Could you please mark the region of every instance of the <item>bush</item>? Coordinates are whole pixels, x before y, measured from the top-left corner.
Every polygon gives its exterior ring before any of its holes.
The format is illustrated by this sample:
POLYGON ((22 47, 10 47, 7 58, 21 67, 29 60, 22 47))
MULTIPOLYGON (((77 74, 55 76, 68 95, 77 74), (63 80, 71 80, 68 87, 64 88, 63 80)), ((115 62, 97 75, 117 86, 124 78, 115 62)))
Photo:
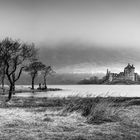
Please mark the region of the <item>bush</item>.
POLYGON ((106 122, 110 122, 119 121, 120 119, 119 115, 119 111, 120 111, 118 107, 114 107, 114 102, 110 102, 103 99, 101 101, 94 106, 93 105, 91 109, 90 113, 91 112, 88 117, 87 120, 88 123, 93 123, 98 124, 106 122))
POLYGON ((81 113, 83 115, 81 116, 87 117, 87 122, 90 123, 94 123, 99 124, 105 122, 112 122, 120 120, 119 113, 121 109, 119 104, 115 102, 117 102, 115 98, 105 97, 107 98, 100 97, 88 98, 90 97, 84 98, 82 98, 78 97, 80 98, 70 100, 70 102, 66 107, 64 111, 73 112, 73 111, 77 111, 81 113))
POLYGON ((97 104, 101 99, 103 97, 98 97, 92 98, 88 97, 86 98, 82 98, 78 97, 80 98, 72 98, 69 100, 69 104, 67 105, 66 106, 66 107, 64 111, 72 112, 75 111, 81 112, 82 116, 86 116, 85 117, 89 115, 91 112, 91 108, 97 104))

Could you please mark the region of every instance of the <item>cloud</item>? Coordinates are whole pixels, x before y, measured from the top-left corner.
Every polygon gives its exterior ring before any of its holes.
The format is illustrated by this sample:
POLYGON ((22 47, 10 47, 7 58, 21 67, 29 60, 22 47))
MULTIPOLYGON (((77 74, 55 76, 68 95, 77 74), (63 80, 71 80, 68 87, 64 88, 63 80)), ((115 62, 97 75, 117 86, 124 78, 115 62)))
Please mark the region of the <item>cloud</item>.
POLYGON ((63 43, 52 47, 45 47, 48 45, 40 47, 40 58, 45 64, 54 66, 54 67, 62 72, 62 71, 66 72, 71 71, 86 71, 84 72, 93 71, 90 69, 95 68, 98 70, 98 69, 110 67, 115 68, 116 66, 116 69, 121 68, 122 65, 126 65, 128 63, 139 64, 140 56, 140 49, 136 48, 138 49, 115 47, 101 47, 93 45, 86 44, 70 43, 63 43))

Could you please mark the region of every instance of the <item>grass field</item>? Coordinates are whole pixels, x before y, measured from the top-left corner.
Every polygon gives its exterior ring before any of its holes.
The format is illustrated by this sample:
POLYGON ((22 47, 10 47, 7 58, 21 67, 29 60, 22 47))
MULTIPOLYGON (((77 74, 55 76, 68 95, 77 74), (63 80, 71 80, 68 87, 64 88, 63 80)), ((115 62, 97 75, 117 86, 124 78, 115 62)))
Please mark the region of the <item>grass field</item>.
POLYGON ((0 139, 3 140, 57 140, 140 140, 140 98, 110 97, 103 98, 99 97, 90 97, 82 98, 78 97, 58 98, 39 98, 31 97, 27 98, 17 97, 13 97, 11 101, 7 103, 5 101, 7 97, 0 95, 0 139))

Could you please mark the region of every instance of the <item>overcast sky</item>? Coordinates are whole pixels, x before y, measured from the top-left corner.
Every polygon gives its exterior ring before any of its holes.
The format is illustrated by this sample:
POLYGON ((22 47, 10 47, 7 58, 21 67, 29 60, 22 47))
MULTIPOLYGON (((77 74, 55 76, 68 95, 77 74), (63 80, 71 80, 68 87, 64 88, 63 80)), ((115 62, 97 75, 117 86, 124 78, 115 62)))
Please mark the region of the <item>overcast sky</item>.
POLYGON ((31 42, 35 42, 40 49, 41 53, 41 58, 44 63, 53 65, 58 72, 99 72, 103 72, 107 67, 114 71, 118 71, 123 70, 123 67, 129 63, 134 63, 138 72, 140 72, 140 4, 140 0, 0 0, 0 37, 1 39, 7 36, 17 39, 18 38, 24 41, 31 42))

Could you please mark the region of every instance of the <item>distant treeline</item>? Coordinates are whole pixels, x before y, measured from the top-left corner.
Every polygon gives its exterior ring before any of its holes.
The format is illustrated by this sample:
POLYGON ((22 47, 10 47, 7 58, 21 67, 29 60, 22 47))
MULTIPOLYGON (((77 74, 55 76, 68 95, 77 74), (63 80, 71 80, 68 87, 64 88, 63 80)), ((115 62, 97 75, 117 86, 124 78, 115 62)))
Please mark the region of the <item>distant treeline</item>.
POLYGON ((136 82, 129 80, 124 80, 126 79, 119 80, 117 79, 110 82, 109 82, 107 77, 105 75, 103 78, 99 78, 96 76, 92 76, 94 77, 90 77, 89 79, 84 79, 78 82, 78 84, 128 84, 126 85, 133 84, 140 84, 140 76, 138 76, 138 81, 136 82))
POLYGON ((104 77, 100 79, 96 76, 95 76, 93 77, 92 77, 88 79, 84 79, 78 82, 78 84, 104 84, 105 83, 107 79, 106 80, 106 76, 104 76, 104 77))

